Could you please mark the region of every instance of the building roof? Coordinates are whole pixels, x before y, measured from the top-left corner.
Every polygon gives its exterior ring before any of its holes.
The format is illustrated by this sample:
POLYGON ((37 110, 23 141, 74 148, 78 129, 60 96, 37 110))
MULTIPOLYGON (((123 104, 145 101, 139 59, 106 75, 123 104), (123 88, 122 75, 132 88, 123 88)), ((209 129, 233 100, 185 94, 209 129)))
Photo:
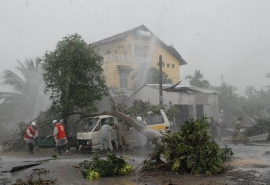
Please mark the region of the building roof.
MULTIPOLYGON (((192 94, 197 93, 214 94, 218 94, 218 92, 213 90, 205 89, 193 86, 187 85, 177 85, 177 86, 169 84, 163 84, 162 87, 163 87, 163 91, 172 92, 179 92, 192 94)), ((145 86, 151 87, 152 88, 159 89, 159 84, 146 84, 144 85, 130 96, 129 98, 131 97, 138 92, 145 86)))
POLYGON ((134 32, 139 29, 143 31, 145 31, 150 32, 161 45, 178 60, 180 65, 184 65, 188 63, 181 57, 181 56, 178 52, 173 46, 169 46, 167 45, 162 41, 153 33, 145 26, 143 25, 141 25, 137 27, 124 32, 118 34, 104 39, 96 42, 92 44, 99 45, 104 44, 108 42, 114 41, 120 39, 126 38, 127 34, 133 32, 134 32))

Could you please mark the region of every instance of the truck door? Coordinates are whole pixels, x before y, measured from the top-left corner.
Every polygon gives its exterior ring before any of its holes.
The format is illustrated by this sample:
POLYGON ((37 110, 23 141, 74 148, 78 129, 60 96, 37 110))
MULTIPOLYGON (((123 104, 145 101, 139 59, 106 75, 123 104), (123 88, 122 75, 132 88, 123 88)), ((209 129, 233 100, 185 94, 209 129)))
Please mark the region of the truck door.
POLYGON ((93 133, 93 137, 92 142, 93 147, 97 145, 100 145, 101 141, 101 137, 100 126, 100 121, 99 121, 96 126, 93 132, 91 133, 93 133))

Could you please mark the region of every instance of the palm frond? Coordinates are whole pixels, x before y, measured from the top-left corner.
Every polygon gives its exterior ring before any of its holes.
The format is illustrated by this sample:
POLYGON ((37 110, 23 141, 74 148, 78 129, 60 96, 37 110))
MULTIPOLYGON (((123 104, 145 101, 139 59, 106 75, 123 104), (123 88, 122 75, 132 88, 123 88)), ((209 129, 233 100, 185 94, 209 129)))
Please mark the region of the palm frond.
POLYGON ((22 61, 21 63, 18 59, 17 63, 20 65, 15 67, 18 71, 20 71, 22 75, 23 75, 25 79, 28 77, 28 73, 26 68, 25 67, 22 63, 22 61))
POLYGON ((5 70, 4 72, 3 70, 1 77, 0 77, 3 81, 0 85, 8 85, 14 88, 14 90, 19 91, 17 92, 22 92, 24 84, 24 80, 23 80, 17 75, 12 71, 10 70, 5 70))
POLYGON ((10 102, 14 102, 22 97, 22 95, 18 93, 12 92, 0 92, 0 100, 4 99, 4 101, 2 103, 6 102, 4 103, 10 102))

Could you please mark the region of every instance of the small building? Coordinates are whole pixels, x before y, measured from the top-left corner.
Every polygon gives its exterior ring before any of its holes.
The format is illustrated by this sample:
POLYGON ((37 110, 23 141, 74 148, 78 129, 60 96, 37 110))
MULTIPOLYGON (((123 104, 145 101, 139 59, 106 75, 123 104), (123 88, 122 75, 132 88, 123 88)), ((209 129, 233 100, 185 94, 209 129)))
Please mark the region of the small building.
MULTIPOLYGON (((208 90, 192 86, 180 85, 172 86, 163 84, 163 104, 169 105, 173 105, 177 107, 180 113, 175 117, 174 123, 175 122, 178 128, 187 120, 191 118, 195 119, 200 118, 206 115, 208 117, 213 117, 216 122, 219 118, 219 105, 218 94, 216 91, 208 90)), ((155 105, 159 104, 159 84, 146 84, 129 97, 129 103, 131 103, 135 100, 139 99, 143 101, 147 101, 155 105)))
POLYGON ((100 54, 104 57, 103 66, 104 74, 106 81, 108 87, 116 89, 133 89, 134 83, 139 83, 141 87, 145 82, 146 75, 148 67, 152 67, 159 68, 159 55, 162 55, 162 61, 163 71, 167 74, 169 79, 171 79, 173 83, 177 83, 180 79, 180 66, 187 64, 185 61, 173 46, 168 46, 162 41, 152 32, 146 27, 146 26, 142 25, 132 29, 93 43, 95 45, 99 48, 100 54), (138 78, 134 78, 134 75, 137 73, 138 78))

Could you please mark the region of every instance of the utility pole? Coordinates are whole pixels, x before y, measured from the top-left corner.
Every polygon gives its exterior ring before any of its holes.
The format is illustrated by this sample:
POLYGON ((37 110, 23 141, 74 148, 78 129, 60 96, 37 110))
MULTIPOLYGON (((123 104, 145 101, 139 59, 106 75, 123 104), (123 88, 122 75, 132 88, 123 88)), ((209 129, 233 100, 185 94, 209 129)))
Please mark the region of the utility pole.
POLYGON ((159 55, 159 101, 160 103, 158 104, 162 105, 163 104, 162 89, 162 55, 159 55))

